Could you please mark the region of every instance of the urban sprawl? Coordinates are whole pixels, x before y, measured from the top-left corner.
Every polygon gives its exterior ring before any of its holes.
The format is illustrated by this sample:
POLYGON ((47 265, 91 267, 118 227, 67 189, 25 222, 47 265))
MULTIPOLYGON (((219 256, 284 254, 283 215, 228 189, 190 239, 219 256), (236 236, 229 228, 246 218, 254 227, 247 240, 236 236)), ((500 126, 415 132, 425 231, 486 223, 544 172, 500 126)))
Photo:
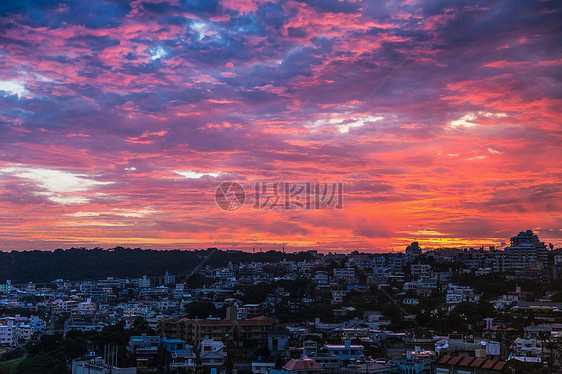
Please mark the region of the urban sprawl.
POLYGON ((400 253, 322 253, 308 250, 306 260, 231 262, 223 266, 205 265, 205 258, 188 274, 141 275, 137 278, 108 277, 104 279, 75 281, 57 279, 52 282, 19 284, 3 278, 0 288, 0 373, 33 373, 35 368, 46 367, 41 372, 84 374, 122 373, 355 374, 431 374, 560 373, 562 368, 562 251, 544 243, 530 229, 512 237, 510 245, 499 251, 494 248, 447 248, 424 250, 415 241, 400 253))

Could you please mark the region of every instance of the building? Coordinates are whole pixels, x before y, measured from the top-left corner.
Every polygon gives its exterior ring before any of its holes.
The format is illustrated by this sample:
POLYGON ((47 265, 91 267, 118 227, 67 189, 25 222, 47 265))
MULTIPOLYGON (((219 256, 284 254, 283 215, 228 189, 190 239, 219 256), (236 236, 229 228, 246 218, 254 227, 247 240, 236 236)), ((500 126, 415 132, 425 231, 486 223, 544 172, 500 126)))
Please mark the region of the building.
POLYGON ((149 278, 148 279, 146 275, 144 275, 143 278, 138 279, 138 287, 146 289, 146 288, 150 288, 151 284, 151 282, 149 278))
POLYGON ((345 289, 337 289, 331 291, 332 298, 331 301, 332 304, 340 304, 343 302, 343 298, 349 293, 349 290, 345 289))
POLYGON ((272 370, 271 373, 274 374, 319 374, 323 372, 322 368, 314 359, 306 358, 302 358, 298 359, 293 359, 283 366, 281 370, 272 370))
POLYGON ((518 356, 539 356, 542 352, 541 342, 537 339, 534 338, 528 339, 521 338, 519 337, 512 343, 511 348, 513 355, 518 356))
POLYGON ((15 328, 14 334, 14 338, 16 342, 22 342, 31 340, 32 337, 35 330, 32 326, 28 325, 30 324, 19 323, 15 328))
POLYGON ((329 282, 329 277, 327 272, 325 271, 317 271, 312 279, 313 282, 317 284, 328 284, 329 282))
POLYGON ((351 341, 345 341, 344 345, 331 345, 329 344, 325 345, 325 349, 327 350, 329 354, 334 355, 338 357, 340 361, 344 361, 352 359, 359 360, 363 354, 364 348, 362 345, 351 345, 351 341))
POLYGON ((221 341, 216 341, 212 339, 206 339, 201 342, 199 347, 200 353, 201 366, 204 368, 218 368, 223 366, 225 362, 226 357, 225 344, 221 341))
POLYGON ((145 334, 139 336, 131 336, 127 350, 132 353, 136 362, 136 367, 140 369, 146 369, 154 365, 158 355, 158 351, 161 340, 160 336, 149 336, 145 334))
POLYGON ((186 344, 186 342, 180 339, 174 339, 162 338, 162 348, 168 355, 171 360, 169 366, 170 369, 176 369, 181 368, 188 369, 192 369, 196 367, 195 361, 196 357, 192 347, 186 344))
POLYGON ((14 322, 14 318, 6 318, 1 320, 0 321, 0 346, 11 346, 15 345, 14 322))
POLYGON ((395 373, 420 374, 429 374, 431 369, 431 363, 427 362, 423 359, 407 358, 398 360, 390 361, 388 367, 396 369, 390 373, 395 373))
POLYGON ((432 365, 432 373, 439 374, 494 374, 507 373, 506 361, 495 360, 480 358, 453 356, 446 355, 437 359, 432 365))
POLYGON ((289 345, 289 340, 290 336, 288 330, 284 329, 277 330, 270 330, 268 333, 268 348, 272 354, 276 355, 277 354, 284 353, 286 349, 289 345))
POLYGON ((197 345, 203 340, 207 338, 223 341, 238 341, 242 339, 257 341, 268 341, 268 331, 275 329, 278 321, 272 318, 263 316, 246 319, 238 319, 236 306, 227 308, 227 318, 223 320, 194 320, 186 318, 169 318, 159 321, 158 326, 158 331, 161 335, 172 338, 183 339, 189 344, 197 345))
POLYGON ((415 298, 406 298, 402 301, 404 305, 419 305, 419 299, 415 298))
POLYGON ((395 371, 385 365, 373 362, 368 362, 366 363, 361 363, 356 365, 352 365, 345 367, 343 367, 340 371, 341 374, 391 374, 395 371))
POLYGON ((123 368, 119 368, 112 366, 108 365, 100 358, 89 361, 74 361, 72 364, 72 374, 137 374, 137 367, 123 368))
POLYGON ((548 249, 544 242, 540 242, 537 235, 531 230, 523 231, 511 238, 511 245, 505 248, 504 252, 507 257, 507 269, 513 271, 520 271, 532 269, 535 270, 543 270, 547 268, 548 264, 548 249))
POLYGON ((428 276, 431 274, 431 265, 429 264, 411 264, 410 267, 411 274, 413 277, 428 276))
POLYGON ((408 260, 409 261, 411 261, 422 254, 422 250, 419 246, 419 242, 413 242, 408 246, 407 247, 405 252, 408 260))
POLYGON ((275 368, 275 363, 273 362, 264 362, 258 361, 260 362, 252 362, 251 366, 252 368, 252 374, 268 374, 271 370, 275 368))
POLYGON ((462 286, 451 284, 449 284, 446 295, 446 304, 457 304, 465 301, 474 302, 478 302, 481 296, 476 294, 475 293, 472 287, 466 286, 462 286))
POLYGON ((6 283, 7 284, 1 284, 0 287, 0 293, 10 293, 13 289, 13 287, 11 283, 11 280, 7 280, 6 283))
POLYGON ((350 280, 351 281, 355 279, 355 269, 350 267, 346 268, 337 268, 333 270, 333 274, 335 278, 340 279, 350 280))

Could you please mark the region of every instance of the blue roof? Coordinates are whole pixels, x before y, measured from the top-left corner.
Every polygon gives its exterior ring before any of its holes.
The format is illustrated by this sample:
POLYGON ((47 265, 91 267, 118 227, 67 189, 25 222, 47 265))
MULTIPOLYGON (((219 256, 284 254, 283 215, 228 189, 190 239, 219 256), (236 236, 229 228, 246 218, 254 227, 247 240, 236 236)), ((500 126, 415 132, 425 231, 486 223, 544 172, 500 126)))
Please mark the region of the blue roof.
POLYGON ((163 338, 162 341, 164 343, 178 343, 185 344, 186 342, 186 341, 179 339, 163 338))

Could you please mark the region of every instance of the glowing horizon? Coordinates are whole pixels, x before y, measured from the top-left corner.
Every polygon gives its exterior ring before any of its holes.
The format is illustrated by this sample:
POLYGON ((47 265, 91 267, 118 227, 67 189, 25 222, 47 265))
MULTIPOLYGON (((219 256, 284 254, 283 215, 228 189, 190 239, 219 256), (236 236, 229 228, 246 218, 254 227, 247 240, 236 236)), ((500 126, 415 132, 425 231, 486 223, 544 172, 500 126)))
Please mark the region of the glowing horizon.
POLYGON ((562 247, 562 98, 559 5, 553 1, 524 3, 505 1, 464 2, 402 1, 389 2, 359 1, 150 0, 49 3, 26 0, 0 3, 0 250, 127 246, 160 249, 251 249, 378 251, 402 250, 414 240, 423 247, 500 246, 522 230, 533 229, 542 241, 562 247), (308 182, 344 182, 343 209, 253 209, 250 202, 235 211, 224 211, 215 204, 216 187, 227 180, 241 183, 251 198, 255 181, 308 182))

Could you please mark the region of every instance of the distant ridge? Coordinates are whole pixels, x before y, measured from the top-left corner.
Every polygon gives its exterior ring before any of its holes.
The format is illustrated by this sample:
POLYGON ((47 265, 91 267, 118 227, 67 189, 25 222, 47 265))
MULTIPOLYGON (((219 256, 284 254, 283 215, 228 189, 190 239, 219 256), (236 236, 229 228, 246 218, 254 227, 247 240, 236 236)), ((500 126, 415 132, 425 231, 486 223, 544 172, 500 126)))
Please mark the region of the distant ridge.
POLYGON ((225 251, 214 248, 203 250, 156 250, 135 248, 116 247, 108 249, 97 248, 91 249, 82 248, 60 249, 53 251, 22 251, 0 252, 0 282, 4 282, 8 279, 15 283, 38 282, 49 282, 59 278, 73 281, 103 279, 109 276, 120 277, 162 276, 167 272, 176 275, 186 275, 208 256, 205 265, 218 266, 226 266, 230 262, 235 263, 256 261, 257 262, 280 262, 284 259, 298 261, 314 258, 311 254, 306 252, 290 253, 284 253, 280 251, 272 251, 253 253, 229 250, 225 251))

